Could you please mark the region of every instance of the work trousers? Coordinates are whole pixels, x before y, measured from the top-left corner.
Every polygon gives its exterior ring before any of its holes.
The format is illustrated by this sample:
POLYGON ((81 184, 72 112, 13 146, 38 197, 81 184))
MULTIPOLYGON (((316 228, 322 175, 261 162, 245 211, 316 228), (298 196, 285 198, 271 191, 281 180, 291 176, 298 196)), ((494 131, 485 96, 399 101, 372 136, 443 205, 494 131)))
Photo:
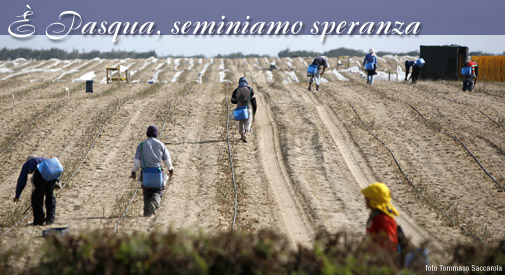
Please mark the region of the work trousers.
POLYGON ((321 70, 319 66, 315 74, 312 74, 311 79, 310 77, 309 84, 310 84, 314 82, 316 82, 317 87, 318 86, 320 85, 321 77, 321 70))
POLYGON ((55 217, 56 199, 53 193, 56 181, 55 180, 47 182, 45 182, 37 169, 34 172, 33 179, 34 189, 32 193, 31 200, 31 204, 34 218, 33 223, 35 225, 43 225, 44 221, 48 224, 53 224, 55 217), (45 199, 45 205, 47 213, 48 214, 44 213, 44 197, 45 199))
POLYGON ((147 188, 143 188, 144 211, 144 216, 148 217, 149 216, 154 215, 156 210, 161 207, 161 194, 157 191, 151 191, 151 190, 147 188))
MULTIPOLYGON (((166 185, 169 178, 168 175, 164 174, 164 183, 162 188, 146 188, 142 187, 143 195, 144 207, 144 211, 143 215, 146 217, 156 214, 156 210, 160 208, 161 204, 161 201, 162 193, 166 185)), ((142 180, 138 182, 142 185, 142 180)))
POLYGON ((420 69, 418 66, 414 65, 412 69, 412 73, 411 77, 412 79, 412 83, 416 83, 419 77, 420 69))
POLYGON ((413 66, 410 66, 406 65, 405 80, 406 82, 409 72, 410 72, 410 68, 413 66))
POLYGON ((466 90, 473 91, 474 89, 474 76, 472 75, 468 76, 467 74, 467 76, 463 76, 463 91, 468 91, 466 90))
POLYGON ((238 130, 239 134, 243 135, 245 132, 246 131, 250 132, 252 123, 253 122, 252 109, 248 108, 248 119, 246 120, 240 120, 238 130))
POLYGON ((370 70, 367 70, 367 84, 368 84, 372 85, 374 81, 374 75, 376 75, 377 74, 375 70, 375 66, 374 64, 374 69, 370 70))

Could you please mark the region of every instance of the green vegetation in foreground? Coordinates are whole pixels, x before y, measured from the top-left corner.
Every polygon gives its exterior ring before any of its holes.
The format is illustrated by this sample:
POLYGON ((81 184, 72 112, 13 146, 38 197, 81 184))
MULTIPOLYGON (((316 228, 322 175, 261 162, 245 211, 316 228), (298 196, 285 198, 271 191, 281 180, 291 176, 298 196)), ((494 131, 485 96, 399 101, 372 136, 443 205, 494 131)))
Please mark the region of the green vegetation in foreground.
MULTIPOLYGON (((355 237, 343 234, 320 234, 312 249, 300 247, 294 251, 284 237, 272 231, 261 231, 256 234, 241 232, 224 232, 212 235, 170 231, 166 233, 137 233, 130 235, 96 232, 88 234, 70 235, 64 238, 50 237, 44 243, 39 262, 36 266, 28 266, 20 270, 13 268, 13 263, 25 255, 27 250, 9 251, 0 251, 0 274, 16 273, 29 274, 416 274, 425 272, 425 264, 421 263, 405 268, 398 265, 399 257, 378 249, 359 241, 355 237)), ((447 266, 468 266, 505 267, 505 241, 501 241, 497 246, 486 248, 465 245, 461 245, 448 252, 453 258, 448 260, 447 266)), ((487 272, 490 274, 502 272, 487 272)))

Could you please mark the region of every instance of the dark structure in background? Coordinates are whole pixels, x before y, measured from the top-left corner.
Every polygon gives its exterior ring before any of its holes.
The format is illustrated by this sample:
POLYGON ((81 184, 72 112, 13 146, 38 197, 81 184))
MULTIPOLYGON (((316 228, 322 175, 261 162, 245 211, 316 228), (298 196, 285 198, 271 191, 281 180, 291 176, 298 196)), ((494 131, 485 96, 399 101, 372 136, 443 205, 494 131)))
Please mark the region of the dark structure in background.
POLYGON ((420 69, 420 79, 425 80, 459 80, 461 75, 460 73, 461 67, 465 64, 468 53, 468 47, 464 47, 456 45, 452 45, 448 46, 420 46, 420 55, 426 62, 425 66, 420 69))
POLYGON ((87 80, 86 83, 86 92, 89 93, 87 92, 92 93, 93 91, 93 80, 87 80))

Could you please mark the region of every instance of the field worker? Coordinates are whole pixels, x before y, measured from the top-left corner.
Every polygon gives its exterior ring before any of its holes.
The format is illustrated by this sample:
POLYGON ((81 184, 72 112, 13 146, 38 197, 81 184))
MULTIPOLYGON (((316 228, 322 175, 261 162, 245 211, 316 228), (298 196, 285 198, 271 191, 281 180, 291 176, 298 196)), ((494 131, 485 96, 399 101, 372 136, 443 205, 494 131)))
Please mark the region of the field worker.
POLYGON ((53 224, 55 219, 55 215, 56 199, 53 193, 56 182, 60 180, 58 179, 50 181, 45 181, 37 168, 39 164, 47 160, 45 157, 38 157, 28 156, 27 161, 23 164, 22 169, 17 182, 15 197, 13 200, 16 205, 19 201, 20 196, 26 185, 28 177, 28 174, 33 174, 32 179, 32 184, 33 188, 31 198, 31 203, 34 219, 31 225, 40 226, 44 224, 49 225, 53 224), (44 196, 45 198, 45 203, 47 214, 47 216, 43 209, 44 203, 44 196))
POLYGON ((420 68, 417 63, 417 62, 413 65, 412 69, 412 73, 410 79, 412 79, 412 83, 415 84, 416 84, 419 77, 420 72, 420 68))
POLYGON ((409 60, 405 61, 406 72, 405 77, 405 81, 407 81, 407 77, 409 73, 411 66, 412 68, 412 72, 409 78, 408 77, 409 81, 411 79, 413 84, 415 84, 416 83, 418 78, 419 78, 420 68, 417 64, 416 61, 407 61, 409 60))
POLYGON ((474 86, 476 82, 476 79, 478 75, 478 66, 476 62, 471 60, 471 57, 467 57, 467 61, 464 66, 465 67, 471 67, 471 75, 467 75, 463 76, 463 86, 462 90, 465 91, 470 90, 468 91, 472 91, 474 90, 474 86))
POLYGON ((361 192, 365 198, 367 208, 371 209, 370 216, 367 223, 367 235, 370 236, 372 241, 379 246, 390 251, 396 251, 398 245, 397 224, 394 218, 400 215, 391 203, 391 196, 388 187, 383 183, 376 182, 361 190, 361 192))
POLYGON ((316 84, 316 90, 320 91, 320 81, 326 69, 330 67, 327 61, 327 57, 325 56, 321 56, 316 58, 312 61, 312 65, 317 65, 318 67, 316 73, 311 76, 309 82, 308 90, 311 90, 311 85, 315 80, 316 84))
MULTIPOLYGON (((404 81, 407 81, 408 80, 407 76, 408 77, 410 70, 410 68, 414 66, 415 65, 415 61, 411 61, 407 60, 405 62, 405 67, 406 71, 405 73, 405 77, 404 81)), ((411 76, 409 79, 413 78, 412 77, 412 73, 411 76)))
POLYGON ((142 168, 141 175, 139 179, 143 191, 144 207, 144 211, 143 215, 147 217, 154 215, 156 211, 161 205, 161 197, 167 181, 169 178, 161 169, 162 160, 168 169, 170 177, 173 175, 173 166, 171 161, 171 157, 168 150, 164 144, 157 139, 158 135, 158 129, 154 124, 148 127, 146 134, 148 138, 137 146, 132 168, 131 177, 132 179, 136 179, 136 173, 139 168, 142 168), (146 171, 155 169, 159 171, 161 180, 158 185, 153 186, 147 185, 146 178, 146 171))
POLYGON ((240 140, 247 143, 247 133, 251 131, 251 126, 255 116, 257 108, 257 104, 253 89, 249 86, 246 78, 242 76, 239 80, 239 84, 237 88, 233 92, 231 99, 232 104, 237 104, 237 108, 247 106, 248 115, 248 119, 243 120, 239 120, 239 126, 238 131, 241 136, 240 140))
POLYGON ((377 60, 375 52, 373 48, 369 48, 369 53, 365 56, 364 61, 362 66, 364 66, 366 71, 367 71, 367 84, 373 84, 373 76, 376 75, 377 60))

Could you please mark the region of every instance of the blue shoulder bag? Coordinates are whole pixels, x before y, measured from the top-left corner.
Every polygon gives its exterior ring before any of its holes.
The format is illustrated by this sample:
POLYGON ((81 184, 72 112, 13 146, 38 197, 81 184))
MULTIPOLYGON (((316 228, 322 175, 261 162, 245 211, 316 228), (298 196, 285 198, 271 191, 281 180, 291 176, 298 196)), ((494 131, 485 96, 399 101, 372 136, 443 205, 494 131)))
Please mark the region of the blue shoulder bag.
POLYGON ((461 72, 462 75, 467 76, 471 76, 472 74, 472 67, 468 66, 466 67, 462 67, 461 72))
POLYGON ((307 71, 307 76, 311 76, 315 74, 316 74, 316 73, 318 69, 318 65, 311 64, 313 65, 308 66, 307 71))
POLYGON ((49 159, 37 165, 37 169, 38 169, 43 179, 47 182, 51 181, 56 180, 60 177, 63 172, 63 168, 57 157, 56 157, 49 159))
POLYGON ((251 91, 249 87, 249 96, 246 102, 241 101, 241 102, 246 105, 239 107, 237 107, 233 112, 234 119, 238 121, 245 120, 246 120, 249 118, 249 114, 247 106, 247 103, 250 101, 251 91))
POLYGON ((162 188, 164 180, 163 179, 163 172, 161 168, 162 167, 145 167, 145 161, 143 153, 143 141, 141 144, 141 157, 143 162, 142 177, 142 184, 144 188, 162 188))
POLYGON ((365 70, 374 70, 374 64, 376 60, 376 58, 374 55, 374 62, 366 63, 365 64, 365 70))

